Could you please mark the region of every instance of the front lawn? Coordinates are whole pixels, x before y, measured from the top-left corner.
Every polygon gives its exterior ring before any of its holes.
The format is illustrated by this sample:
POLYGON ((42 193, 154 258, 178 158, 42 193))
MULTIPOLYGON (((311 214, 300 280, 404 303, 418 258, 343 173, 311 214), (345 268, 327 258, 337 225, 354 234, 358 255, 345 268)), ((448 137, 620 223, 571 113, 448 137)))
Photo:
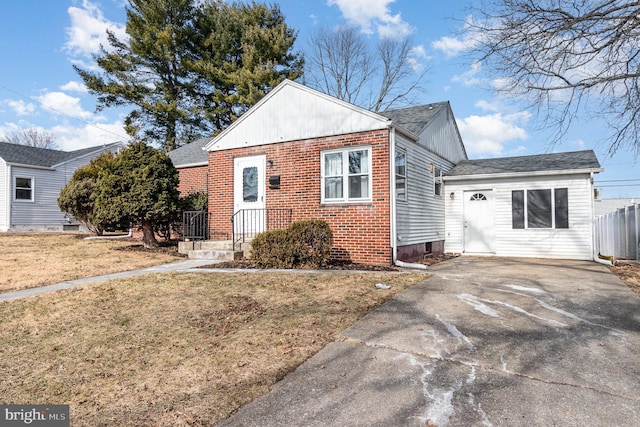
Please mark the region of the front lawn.
POLYGON ((242 405, 263 394, 277 381, 331 341, 343 330, 365 314, 406 288, 427 279, 428 275, 390 272, 350 273, 341 272, 312 274, 274 273, 156 274, 86 286, 0 304, 0 403, 47 404, 70 404, 72 426, 209 426, 226 417, 242 405), (391 290, 376 289, 376 282, 391 285, 391 290))
POLYGON ((0 292, 31 288, 80 278, 113 273, 162 264, 181 259, 175 248, 162 248, 154 251, 130 250, 133 246, 141 247, 141 243, 132 239, 120 240, 83 240, 90 234, 70 233, 38 233, 0 233, 0 292))

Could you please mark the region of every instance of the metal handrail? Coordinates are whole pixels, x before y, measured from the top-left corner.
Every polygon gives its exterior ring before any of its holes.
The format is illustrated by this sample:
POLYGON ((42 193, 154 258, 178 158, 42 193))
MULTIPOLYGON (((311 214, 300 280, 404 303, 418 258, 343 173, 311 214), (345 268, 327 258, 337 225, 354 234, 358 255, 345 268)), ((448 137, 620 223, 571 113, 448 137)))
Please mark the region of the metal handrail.
POLYGON ((202 210, 200 211, 187 211, 183 212, 183 222, 182 237, 195 240, 206 240, 208 237, 208 224, 207 211, 202 210))
POLYGON ((236 243, 245 243, 260 233, 277 229, 282 229, 286 228, 291 224, 292 216, 292 209, 262 208, 264 209, 241 209, 234 213, 231 218, 232 228, 232 238, 233 250, 236 250, 236 243))

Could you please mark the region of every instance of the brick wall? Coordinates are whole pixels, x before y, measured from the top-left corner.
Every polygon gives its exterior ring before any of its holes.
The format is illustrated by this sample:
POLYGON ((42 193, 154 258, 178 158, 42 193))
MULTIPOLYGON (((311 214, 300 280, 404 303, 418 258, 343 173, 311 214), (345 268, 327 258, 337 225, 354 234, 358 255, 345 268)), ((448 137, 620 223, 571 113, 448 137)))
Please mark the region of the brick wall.
POLYGON ((179 178, 179 182, 178 189, 182 197, 192 193, 199 192, 207 192, 207 178, 208 168, 207 164, 202 166, 198 166, 178 168, 179 178))
POLYGON ((387 265, 391 264, 390 224, 389 130, 379 130, 359 133, 214 152, 209 153, 209 172, 208 177, 211 236, 231 236, 230 219, 233 213, 233 158, 255 155, 266 155, 266 160, 273 160, 273 167, 267 166, 265 179, 267 183, 266 208, 292 208, 293 220, 310 219, 323 219, 329 224, 334 234, 333 258, 378 265, 387 265), (321 204, 321 150, 345 147, 355 147, 359 145, 372 147, 372 202, 349 204, 321 204), (280 189, 269 189, 268 178, 274 175, 280 175, 280 189), (215 167, 215 173, 210 169, 215 167))

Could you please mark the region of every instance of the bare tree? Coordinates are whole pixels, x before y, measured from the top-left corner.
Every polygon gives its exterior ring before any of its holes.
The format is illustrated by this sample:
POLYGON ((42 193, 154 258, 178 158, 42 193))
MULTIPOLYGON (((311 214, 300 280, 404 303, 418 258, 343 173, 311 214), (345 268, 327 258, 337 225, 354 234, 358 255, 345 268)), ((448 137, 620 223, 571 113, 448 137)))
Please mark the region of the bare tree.
POLYGON ((53 135, 44 130, 33 127, 31 128, 26 128, 18 130, 4 136, 3 140, 10 143, 40 148, 55 149, 59 148, 53 135))
POLYGON ((625 146, 633 148, 637 154, 640 149, 640 90, 638 79, 640 75, 640 3, 636 1, 612 0, 488 0, 482 8, 473 10, 476 19, 468 27, 478 43, 475 50, 484 66, 502 76, 496 90, 507 94, 529 99, 548 125, 553 126, 556 132, 553 136, 554 142, 560 140, 575 121, 585 113, 606 119, 612 131, 609 147, 610 155, 625 146))
POLYGON ((332 96, 376 112, 400 105, 413 103, 412 95, 424 89, 422 85, 427 68, 417 69, 411 59, 411 40, 407 38, 400 40, 385 38, 380 40, 375 52, 370 49, 366 39, 355 27, 341 26, 332 31, 320 29, 310 39, 310 50, 305 58, 305 77, 310 85, 332 96))

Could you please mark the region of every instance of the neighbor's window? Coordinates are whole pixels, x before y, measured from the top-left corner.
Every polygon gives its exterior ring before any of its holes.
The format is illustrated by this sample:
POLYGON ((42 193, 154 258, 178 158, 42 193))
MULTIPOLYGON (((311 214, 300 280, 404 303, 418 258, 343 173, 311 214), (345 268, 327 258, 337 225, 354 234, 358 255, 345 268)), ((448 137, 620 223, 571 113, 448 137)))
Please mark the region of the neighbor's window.
POLYGON ((512 191, 512 228, 516 229, 533 228, 569 228, 568 211, 568 188, 558 188, 556 189, 516 190, 512 191))
POLYGON ((397 200, 406 201, 407 199, 407 171, 406 152, 397 149, 395 156, 395 171, 396 193, 397 200))
POLYGON ((441 196, 442 194, 442 169, 438 167, 434 167, 434 195, 437 196, 441 196))
POLYGON ((27 177, 18 177, 16 176, 14 181, 15 195, 15 200, 33 201, 33 178, 27 177))
POLYGON ((322 168, 322 202, 367 201, 371 199, 371 148, 359 148, 355 149, 334 150, 322 153, 321 170, 322 168))

